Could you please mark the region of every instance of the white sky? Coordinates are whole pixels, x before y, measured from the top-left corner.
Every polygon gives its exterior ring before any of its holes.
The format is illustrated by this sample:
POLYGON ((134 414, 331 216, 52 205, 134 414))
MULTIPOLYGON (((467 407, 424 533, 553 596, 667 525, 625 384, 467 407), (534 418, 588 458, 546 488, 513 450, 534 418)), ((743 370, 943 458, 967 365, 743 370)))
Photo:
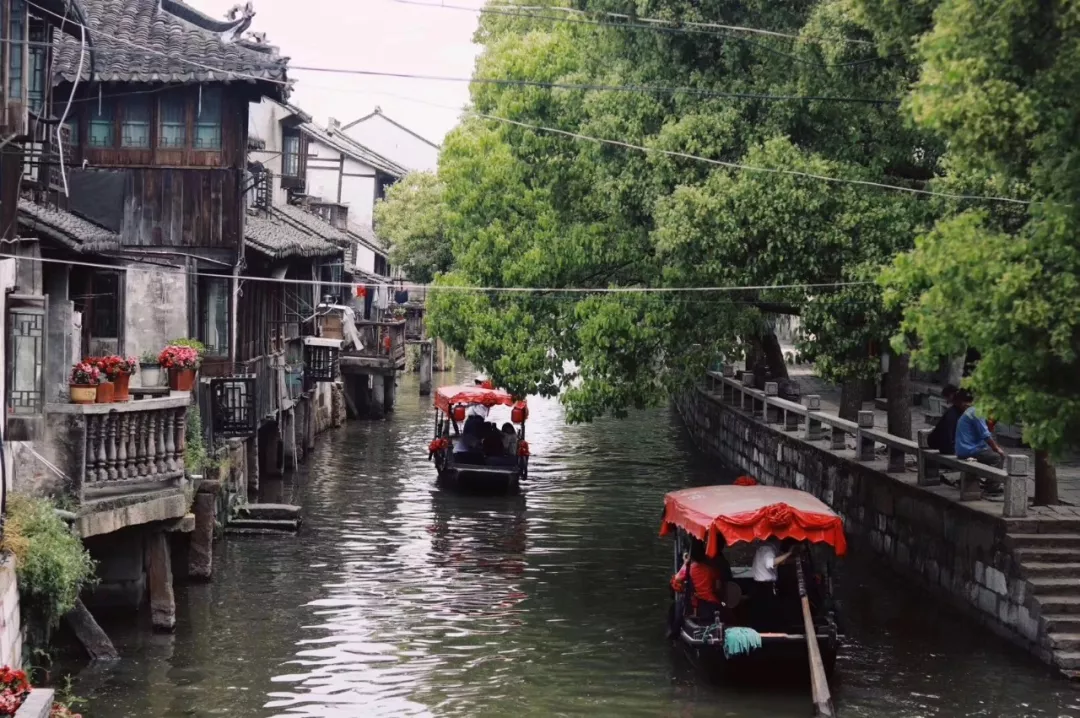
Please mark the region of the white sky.
MULTIPOLYGON (((388 0, 254 0, 255 16, 249 31, 266 33, 268 42, 280 48, 281 54, 290 58, 290 65, 299 65, 461 77, 471 76, 479 48, 471 43, 479 15, 467 11, 407 5, 388 0)), ((297 80, 291 100, 314 116, 319 124, 325 125, 329 116, 347 124, 380 106, 385 114, 437 144, 457 122, 461 112, 402 99, 406 97, 461 109, 468 100, 468 84, 408 79, 397 79, 297 71, 290 71, 290 78, 297 80)), ((224 19, 225 13, 240 0, 187 0, 188 4, 211 17, 224 19)), ((480 0, 455 0, 454 5, 481 6, 480 0)))

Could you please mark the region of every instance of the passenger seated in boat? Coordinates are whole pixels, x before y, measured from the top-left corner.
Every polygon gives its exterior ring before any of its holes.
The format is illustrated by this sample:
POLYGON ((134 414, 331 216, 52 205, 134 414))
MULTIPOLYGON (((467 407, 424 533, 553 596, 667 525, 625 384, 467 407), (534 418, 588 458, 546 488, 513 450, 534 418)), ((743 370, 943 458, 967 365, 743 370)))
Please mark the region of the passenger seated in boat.
POLYGON ((502 439, 502 435, 494 423, 489 422, 484 425, 483 432, 482 445, 485 456, 490 457, 502 457, 504 454, 504 444, 502 439))
POLYGON ((516 456, 518 445, 518 438, 515 429, 511 423, 507 422, 502 425, 502 439, 506 456, 516 456))
MULTIPOLYGON (((719 612, 727 613, 720 598, 724 593, 725 570, 719 561, 707 559, 704 543, 695 540, 691 545, 690 559, 671 580, 671 585, 677 594, 682 594, 686 588, 687 572, 692 586, 691 613, 700 619, 711 620, 719 612)), ((730 577, 730 566, 726 572, 730 577)))

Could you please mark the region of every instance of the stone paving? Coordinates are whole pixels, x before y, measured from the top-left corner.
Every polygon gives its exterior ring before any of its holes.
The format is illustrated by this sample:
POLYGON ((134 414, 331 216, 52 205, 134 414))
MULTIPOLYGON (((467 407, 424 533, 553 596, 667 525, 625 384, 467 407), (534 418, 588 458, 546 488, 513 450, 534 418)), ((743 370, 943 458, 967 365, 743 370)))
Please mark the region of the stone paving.
MULTIPOLYGON (((1080 518, 1080 506, 1080 456, 1073 455, 1058 463, 1057 468, 1059 499, 1069 506, 1047 507, 1051 513, 1061 513, 1063 518, 1080 518)), ((790 378, 799 384, 801 396, 816 394, 821 397, 822 409, 833 414, 838 413, 840 394, 840 388, 825 381, 814 374, 813 365, 803 365, 788 366, 790 378)), ((927 422, 922 407, 914 407, 912 414, 912 427, 913 437, 919 429, 929 428, 933 425, 927 422)), ((866 404, 864 410, 873 408, 875 415, 875 426, 881 429, 887 428, 886 411, 866 404)), ((1027 455, 1031 461, 1030 465, 1032 472, 1034 467, 1031 450, 1023 447, 1006 447, 1006 453, 1027 455)), ((915 473, 914 458, 909 456, 909 471, 915 473)), ((1033 478, 1029 482, 1029 495, 1033 490, 1033 478)))

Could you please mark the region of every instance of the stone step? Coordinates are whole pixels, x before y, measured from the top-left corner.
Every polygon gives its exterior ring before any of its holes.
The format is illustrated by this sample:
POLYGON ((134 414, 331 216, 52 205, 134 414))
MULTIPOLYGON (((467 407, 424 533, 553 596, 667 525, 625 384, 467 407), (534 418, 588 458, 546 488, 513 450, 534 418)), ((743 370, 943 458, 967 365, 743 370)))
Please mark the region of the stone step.
POLYGON ((301 512, 301 507, 295 505, 271 503, 257 503, 253 504, 247 504, 239 508, 237 513, 239 517, 246 519, 273 520, 298 520, 301 512))
POLYGON ((1060 668, 1066 671, 1080 669, 1080 651, 1054 651, 1053 656, 1054 663, 1060 668))
POLYGON ((295 532, 299 529, 300 521, 296 519, 289 520, 277 519, 257 519, 235 518, 229 522, 227 527, 230 531, 239 529, 268 531, 280 533, 285 532, 295 532))
POLYGON ((1080 595, 1068 595, 1054 594, 1052 595, 1043 595, 1038 598, 1043 614, 1080 614, 1080 595))
POLYGON ((1080 554, 1080 534, 1072 533, 1039 533, 1037 534, 1010 534, 1008 538, 1014 547, 1023 548, 1045 547, 1050 548, 1075 548, 1080 554))
POLYGON ((1051 633, 1075 633, 1080 634, 1080 615, 1072 614, 1052 614, 1044 611, 1043 615, 1043 619, 1046 623, 1047 631, 1051 633))
POLYGON ((1059 547, 1034 546, 1014 549, 1014 554, 1023 566, 1030 562, 1047 563, 1067 563, 1080 562, 1080 547, 1071 547, 1067 548, 1059 547))
POLYGON ((1080 577, 1038 577, 1029 580, 1034 589, 1036 595, 1075 596, 1080 594, 1080 577))
POLYGON ((1021 565, 1026 577, 1030 579, 1041 578, 1065 578, 1075 576, 1080 578, 1080 562, 1051 562, 1047 563, 1041 562, 1026 562, 1021 565))
POLYGON ((1051 643, 1051 647, 1056 651, 1069 651, 1080 650, 1080 633, 1058 632, 1053 632, 1048 635, 1051 643))

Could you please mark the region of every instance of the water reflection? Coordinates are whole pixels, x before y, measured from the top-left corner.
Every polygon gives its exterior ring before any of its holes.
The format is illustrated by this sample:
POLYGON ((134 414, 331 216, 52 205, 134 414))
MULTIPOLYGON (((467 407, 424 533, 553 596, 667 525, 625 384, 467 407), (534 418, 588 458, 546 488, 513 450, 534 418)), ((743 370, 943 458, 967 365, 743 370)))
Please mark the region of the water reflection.
MULTIPOLYGON (((407 378, 399 388, 399 410, 389 422, 355 423, 325 438, 300 476, 273 486, 274 499, 303 501, 306 522, 299 537, 233 537, 217 546, 215 581, 178 591, 178 629, 174 636, 154 636, 138 626, 109 626, 126 660, 113 670, 81 674, 75 691, 92 699, 86 715, 112 718, 232 716, 268 717, 617 715, 622 716, 807 716, 807 689, 780 676, 767 676, 767 689, 715 685, 692 670, 682 653, 663 640, 670 544, 656 537, 663 494, 672 488, 717 481, 723 468, 691 451, 676 416, 664 409, 586 426, 567 427, 555 402, 532 401, 528 438, 534 455, 524 495, 517 497, 465 497, 434 490, 434 468, 425 459, 432 423, 430 404, 407 378)), ((1080 716, 1071 687, 901 581, 856 548, 843 582, 852 642, 839 661, 836 693, 845 716, 1080 716)))

